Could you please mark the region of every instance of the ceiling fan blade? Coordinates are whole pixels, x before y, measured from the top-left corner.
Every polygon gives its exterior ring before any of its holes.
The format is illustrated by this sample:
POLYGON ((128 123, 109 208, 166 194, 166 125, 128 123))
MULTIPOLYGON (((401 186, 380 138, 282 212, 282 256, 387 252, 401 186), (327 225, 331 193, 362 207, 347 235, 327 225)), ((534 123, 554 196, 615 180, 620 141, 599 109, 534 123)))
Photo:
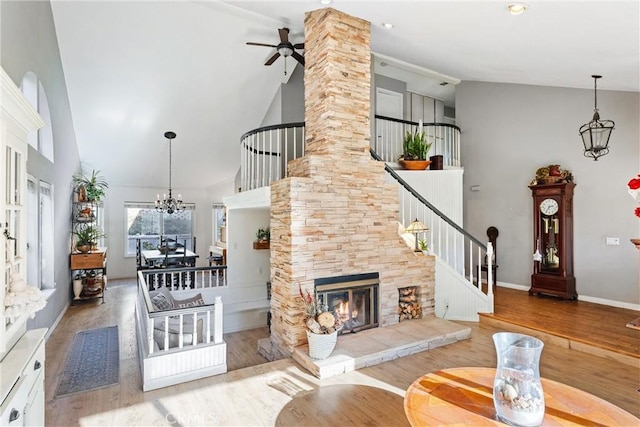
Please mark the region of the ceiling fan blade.
POLYGON ((274 45, 261 43, 252 42, 248 42, 245 44, 249 45, 258 46, 262 46, 275 48, 278 46, 274 45))
POLYGON ((268 66, 272 64, 279 56, 280 58, 280 53, 276 52, 273 56, 266 61, 265 65, 268 66))
POLYGON ((294 51, 292 54, 292 57, 296 59, 304 68, 305 65, 305 61, 303 56, 298 53, 294 51))
POLYGON ((292 46, 295 48, 296 49, 304 49, 304 43, 298 43, 292 46))
POLYGON ((289 41, 288 35, 289 33, 289 29, 287 28, 281 28, 279 29, 278 30, 280 36, 281 42, 282 43, 288 43, 289 41))

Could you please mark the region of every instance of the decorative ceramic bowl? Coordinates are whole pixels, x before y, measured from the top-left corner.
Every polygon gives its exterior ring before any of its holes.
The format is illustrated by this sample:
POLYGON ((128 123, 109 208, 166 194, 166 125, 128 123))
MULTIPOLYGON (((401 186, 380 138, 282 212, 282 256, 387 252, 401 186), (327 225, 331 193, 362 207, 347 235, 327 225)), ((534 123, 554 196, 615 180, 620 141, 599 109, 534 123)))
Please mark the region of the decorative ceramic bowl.
POLYGON ((424 170, 430 165, 431 161, 429 160, 400 160, 399 162, 402 167, 407 170, 424 170))

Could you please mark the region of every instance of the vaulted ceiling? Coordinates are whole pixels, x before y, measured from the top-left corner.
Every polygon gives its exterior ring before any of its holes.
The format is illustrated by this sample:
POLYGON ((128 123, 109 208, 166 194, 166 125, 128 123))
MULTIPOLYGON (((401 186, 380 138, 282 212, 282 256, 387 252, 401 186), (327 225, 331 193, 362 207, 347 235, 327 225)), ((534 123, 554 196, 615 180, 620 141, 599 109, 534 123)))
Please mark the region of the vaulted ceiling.
MULTIPOLYGON (((290 39, 295 43, 304 41, 304 11, 325 7, 316 0, 274 1, 51 1, 81 159, 87 166, 100 169, 111 184, 161 188, 167 185, 168 145, 162 134, 168 129, 178 133, 173 143, 174 188, 203 188, 233 179, 240 164, 239 137, 245 132, 259 126, 283 78, 284 64, 281 58, 268 68, 262 64, 274 53, 271 49, 245 45, 246 41, 277 43, 277 27, 291 27, 290 39)), ((433 70, 436 78, 513 83, 584 88, 593 88, 592 74, 603 74, 597 88, 605 90, 640 91, 640 7, 638 1, 529 1, 525 14, 511 17, 507 10, 508 1, 361 1, 335 0, 330 6, 372 22, 372 51, 406 66, 433 70), (394 24, 389 31, 381 23, 394 24)), ((290 71, 295 62, 288 58, 287 66, 290 71)))

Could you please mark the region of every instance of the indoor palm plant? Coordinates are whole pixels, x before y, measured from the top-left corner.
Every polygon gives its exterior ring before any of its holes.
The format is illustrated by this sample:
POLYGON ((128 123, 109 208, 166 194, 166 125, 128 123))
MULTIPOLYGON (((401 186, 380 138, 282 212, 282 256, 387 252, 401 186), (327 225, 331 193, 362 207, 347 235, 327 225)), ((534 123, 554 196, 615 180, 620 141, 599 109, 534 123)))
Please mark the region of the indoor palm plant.
POLYGON ((76 185, 76 190, 78 194, 78 201, 82 202, 86 201, 91 202, 99 202, 105 194, 108 184, 106 180, 101 176, 100 171, 94 169, 90 175, 84 173, 84 172, 73 176, 73 180, 76 185))

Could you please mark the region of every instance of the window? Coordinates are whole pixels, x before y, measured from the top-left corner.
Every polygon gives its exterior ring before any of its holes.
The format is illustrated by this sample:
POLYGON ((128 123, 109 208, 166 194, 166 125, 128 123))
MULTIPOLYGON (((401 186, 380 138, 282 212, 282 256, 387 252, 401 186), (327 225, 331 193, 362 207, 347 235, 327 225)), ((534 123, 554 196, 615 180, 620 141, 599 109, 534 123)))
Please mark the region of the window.
POLYGON ((54 264, 53 189, 52 185, 29 175, 27 183, 27 283, 37 285, 41 290, 55 289, 54 276, 54 264))
POLYGON ((214 245, 218 242, 226 242, 226 207, 222 204, 212 204, 212 241, 214 245))
POLYGON ((40 238, 40 256, 41 268, 40 289, 54 289, 54 228, 53 193, 53 185, 40 180, 40 201, 39 212, 40 228, 39 232, 40 238))
POLYGON ((25 97, 34 109, 39 113, 46 125, 46 126, 40 129, 30 132, 28 136, 28 143, 36 150, 52 162, 54 161, 53 138, 51 122, 51 116, 45 89, 35 73, 29 71, 24 75, 20 85, 20 88, 25 97))
POLYGON ((195 219, 195 204, 184 204, 185 210, 181 212, 170 214, 162 214, 156 211, 154 203, 136 202, 125 202, 125 221, 126 225, 125 236, 125 256, 135 256, 137 239, 141 239, 142 250, 156 249, 160 243, 161 237, 172 238, 185 245, 188 250, 193 250, 193 242, 195 219))

